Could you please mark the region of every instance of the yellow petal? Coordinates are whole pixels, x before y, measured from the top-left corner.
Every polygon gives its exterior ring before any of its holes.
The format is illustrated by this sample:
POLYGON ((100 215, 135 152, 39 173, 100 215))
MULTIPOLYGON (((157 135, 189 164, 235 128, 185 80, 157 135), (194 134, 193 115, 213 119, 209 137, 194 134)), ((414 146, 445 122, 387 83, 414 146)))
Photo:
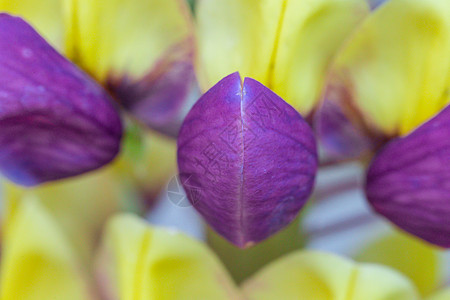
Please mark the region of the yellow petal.
POLYGON ((30 23, 34 28, 56 48, 62 50, 64 26, 62 0, 0 0, 0 11, 4 11, 16 15, 20 16, 30 23))
POLYGON ((79 300, 92 299, 88 292, 87 281, 84 282, 78 260, 66 237, 60 230, 59 225, 38 201, 28 198, 18 204, 17 209, 4 235, 3 244, 1 272, 1 299, 8 300, 16 299, 27 300, 56 299, 79 300))
POLYGON ((367 121, 373 126, 389 135, 405 134, 438 112, 450 99, 450 0, 392 0, 386 2, 367 19, 341 53, 333 69, 334 84, 346 86, 353 101, 362 111, 367 121))
POLYGON ((277 31, 284 8, 284 1, 276 0, 204 0, 198 2, 196 10, 199 67, 200 71, 198 76, 201 81, 202 89, 207 90, 218 81, 227 75, 237 71, 244 77, 251 77, 267 85, 268 72, 277 37, 277 31))
POLYGON ((206 90, 226 75, 238 71, 244 76, 252 77, 272 89, 302 113, 308 114, 319 97, 329 64, 343 41, 367 12, 366 2, 362 0, 257 0, 204 0, 197 3, 198 76, 203 89, 206 90))
POLYGON ((366 262, 378 263, 389 266, 400 271, 412 280, 422 295, 427 295, 436 289, 442 278, 441 261, 441 253, 438 249, 427 244, 415 238, 396 231, 396 232, 384 236, 363 248, 358 256, 358 260, 366 262))
POLYGON ((269 81, 274 91, 300 111, 305 114, 311 111, 321 95, 325 80, 332 61, 344 41, 368 12, 366 1, 354 0, 301 0, 295 1, 289 0, 287 5, 274 61, 274 68, 269 81))
POLYGON ((108 1, 98 0, 65 0, 67 40, 66 45, 68 56, 98 79, 104 81, 110 77, 127 76, 138 78, 148 72, 156 61, 165 51, 189 37, 191 33, 189 10, 185 2, 180 0, 112 0, 108 1))
POLYGON ((89 264, 93 255, 93 250, 98 240, 99 235, 106 219, 121 208, 122 204, 120 203, 124 192, 124 188, 119 180, 113 172, 111 166, 101 170, 79 177, 58 182, 51 183, 32 189, 25 189, 8 183, 5 188, 6 192, 6 227, 10 226, 8 220, 16 213, 16 208, 22 201, 28 197, 32 197, 36 198, 58 224, 61 231, 65 234, 74 250, 80 257, 83 263, 89 264))
POLYGON ((428 298, 426 299, 429 300, 446 300, 450 299, 450 288, 448 288, 446 289, 441 291, 434 294, 428 298))
POLYGON ((132 215, 121 215, 112 219, 108 225, 100 259, 99 275, 105 283, 104 287, 118 287, 111 294, 117 294, 121 300, 136 299, 158 299, 162 300, 181 299, 218 299, 239 299, 239 294, 235 286, 217 258, 211 251, 200 243, 183 235, 169 230, 152 227, 132 215))
POLYGON ((266 267, 244 283, 242 287, 249 300, 256 299, 260 300, 279 299, 288 300, 292 299, 313 300, 408 300, 419 299, 414 287, 409 280, 393 270, 381 266, 365 264, 356 264, 351 261, 334 255, 317 252, 299 251, 278 260, 266 267))

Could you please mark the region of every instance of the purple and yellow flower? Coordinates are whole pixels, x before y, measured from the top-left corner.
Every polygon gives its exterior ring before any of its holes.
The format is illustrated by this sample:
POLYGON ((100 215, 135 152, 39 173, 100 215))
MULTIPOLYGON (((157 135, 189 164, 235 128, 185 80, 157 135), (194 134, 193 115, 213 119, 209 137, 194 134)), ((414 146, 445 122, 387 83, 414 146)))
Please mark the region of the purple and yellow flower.
POLYGON ((340 158, 347 156, 370 158, 376 153, 367 173, 366 194, 373 209, 404 230, 440 247, 450 247, 450 225, 448 217, 450 210, 448 177, 450 153, 450 110, 447 106, 450 100, 450 2, 443 0, 420 1, 408 0, 391 0, 381 5, 367 18, 350 38, 338 55, 331 70, 329 87, 318 117, 318 133, 322 142, 331 153, 340 158))
POLYGON ((303 249, 279 258, 237 284, 212 249, 173 230, 158 228, 123 211, 143 211, 141 197, 152 203, 177 165, 181 182, 191 203, 213 229, 233 245, 231 260, 253 246, 292 224, 282 243, 291 243, 289 232, 299 233, 294 221, 313 193, 316 174, 323 158, 316 145, 316 135, 328 161, 337 162, 347 159, 372 160, 366 175, 365 193, 372 207, 403 230, 440 247, 450 247, 450 197, 450 106, 450 3, 446 0, 392 0, 374 4, 375 0, 198 0, 195 24, 184 0, 67 0, 0 1, 0 52, 0 173, 25 188, 5 183, 0 295, 0 299, 294 299, 413 300, 428 297, 432 300, 448 298, 448 290, 443 289, 442 250, 398 231, 363 246, 356 256, 357 262, 331 254, 303 249), (70 178, 96 170, 82 177, 70 178))
POLYGON ((317 165, 317 155, 313 132, 299 112, 306 118, 310 116, 319 100, 331 61, 347 37, 370 10, 365 0, 281 1, 247 1, 198 1, 196 8, 197 57, 196 68, 201 88, 208 92, 202 96, 185 119, 178 141, 178 165, 182 181, 192 203, 215 230, 239 247, 250 246, 267 238, 291 222, 297 215, 312 192, 317 165), (241 84, 240 74, 245 78, 241 84))
POLYGON ((195 99, 196 89, 192 63, 193 55, 193 42, 190 12, 183 1, 117 1, 106 5, 100 1, 75 1, 22 1, 18 2, 0 1, 0 10, 19 15, 36 27, 37 32, 23 19, 3 13, 0 18, 1 54, 0 59, 1 137, 0 169, 5 176, 17 183, 29 186, 82 174, 106 165, 115 158, 120 149, 123 127, 118 108, 123 107, 140 121, 151 128, 172 136, 176 135, 186 108, 195 99))

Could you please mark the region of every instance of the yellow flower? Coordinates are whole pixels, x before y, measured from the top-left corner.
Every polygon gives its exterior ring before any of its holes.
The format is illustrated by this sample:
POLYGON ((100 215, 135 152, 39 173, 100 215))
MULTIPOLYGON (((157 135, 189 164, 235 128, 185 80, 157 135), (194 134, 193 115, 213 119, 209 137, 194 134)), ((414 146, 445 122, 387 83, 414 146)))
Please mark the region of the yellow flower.
MULTIPOLYGON (((30 0, 20 1, 0 0, 0 10, 19 15, 29 22, 57 49, 103 84, 128 111, 138 119, 156 130, 138 131, 140 154, 122 155, 116 167, 121 167, 120 171, 130 176, 124 180, 133 180, 148 198, 154 198, 172 175, 176 173, 176 142, 164 134, 175 135, 180 121, 180 102, 193 100, 195 96, 188 94, 195 79, 193 75, 192 65, 193 31, 190 12, 183 0, 116 0, 112 1, 90 0, 48 0, 42 1, 30 0), (168 104, 164 93, 180 87, 180 99, 168 104), (134 91, 141 96, 136 99, 134 91), (153 89, 161 92, 151 93, 153 89), (141 92, 148 89, 149 93, 141 92)), ((126 152, 129 145, 124 145, 126 152)))
POLYGON ((113 0, 109 1, 97 0, 47 0, 43 1, 31 0, 20 1, 0 0, 0 10, 21 16, 34 27, 57 49, 69 59, 99 81, 126 110, 139 121, 147 126, 170 136, 176 136, 183 116, 199 95, 193 68, 194 44, 192 19, 191 12, 186 2, 181 0, 113 0))

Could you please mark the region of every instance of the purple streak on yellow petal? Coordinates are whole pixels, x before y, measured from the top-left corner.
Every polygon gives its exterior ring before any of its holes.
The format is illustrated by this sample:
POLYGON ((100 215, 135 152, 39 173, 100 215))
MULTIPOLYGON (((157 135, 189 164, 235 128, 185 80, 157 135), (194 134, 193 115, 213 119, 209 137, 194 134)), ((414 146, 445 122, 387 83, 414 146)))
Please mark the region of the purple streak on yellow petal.
POLYGON ((120 78, 113 80, 109 83, 110 89, 118 99, 122 106, 130 112, 135 117, 149 127, 172 137, 177 137, 182 121, 189 110, 200 95, 199 89, 196 81, 193 66, 193 40, 190 38, 170 48, 158 61, 157 61, 152 70, 141 79, 134 82, 132 78, 120 78))
POLYGON ((3 174, 16 183, 29 186, 77 175, 96 169, 108 163, 115 157, 119 150, 122 128, 119 116, 107 94, 86 75, 60 55, 48 44, 26 23, 21 19, 4 14, 0 14, 0 159, 0 168, 3 174))
POLYGON ((369 0, 370 6, 372 10, 376 9, 381 5, 390 0, 369 0))
POLYGON ((242 84, 238 73, 234 73, 221 80, 196 103, 186 118, 181 129, 178 141, 178 163, 181 180, 190 201, 217 232, 239 247, 245 247, 263 240, 290 223, 305 203, 312 189, 317 165, 317 158, 315 142, 311 129, 298 113, 282 99, 260 83, 247 77, 242 84))
POLYGON ((450 186, 449 182, 450 176, 450 107, 447 107, 440 113, 407 136, 394 140, 379 153, 372 162, 367 175, 366 194, 370 203, 376 211, 404 230, 438 246, 450 248, 450 186))
POLYGON ((347 94, 344 89, 336 89, 330 86, 328 86, 323 102, 318 108, 314 116, 314 127, 317 138, 326 160, 335 161, 360 158, 371 154, 384 140, 381 136, 367 127, 361 115, 352 103, 351 96, 347 94))

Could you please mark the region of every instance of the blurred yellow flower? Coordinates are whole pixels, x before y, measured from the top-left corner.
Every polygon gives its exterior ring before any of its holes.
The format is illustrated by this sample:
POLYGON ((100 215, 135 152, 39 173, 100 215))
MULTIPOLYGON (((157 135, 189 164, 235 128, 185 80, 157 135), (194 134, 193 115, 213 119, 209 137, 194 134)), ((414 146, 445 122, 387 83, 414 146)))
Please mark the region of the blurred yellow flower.
POLYGON ((371 241, 360 250, 357 256, 357 260, 365 262, 377 263, 389 266, 399 271, 408 277, 417 287, 423 296, 425 296, 436 290, 442 282, 443 278, 442 266, 443 260, 442 258, 443 250, 428 244, 414 237, 396 230, 371 241))
POLYGON ((89 280, 84 268, 80 267, 78 256, 58 223, 37 198, 27 197, 19 202, 14 214, 10 214, 3 244, 3 262, 1 268, 1 299, 96 299, 100 297, 107 299, 159 299, 163 300, 186 299, 260 299, 351 300, 410 300, 419 299, 416 289, 408 279, 395 271, 386 267, 369 264, 359 264, 337 256, 319 252, 301 251, 295 252, 272 263, 247 280, 240 288, 235 285, 227 272, 214 253, 201 243, 171 230, 153 227, 131 215, 125 214, 114 217, 108 222, 99 251, 96 267, 96 281, 89 280))
POLYGON ((5 230, 2 242, 2 260, 0 276, 0 294, 2 300, 63 299, 72 300, 91 299, 88 276, 72 244, 56 220, 36 198, 29 197, 18 203, 14 213, 7 218, 8 225, 5 230))
POLYGON ((45 209, 52 218, 61 232, 70 243, 73 250, 79 257, 84 266, 90 266, 92 262, 94 249, 98 242, 98 238, 107 219, 112 215, 122 210, 126 207, 136 206, 132 203, 124 203, 124 198, 128 202, 132 202, 137 200, 126 197, 129 187, 125 185, 113 164, 100 170, 81 176, 61 181, 49 183, 35 188, 24 188, 8 183, 3 184, 4 219, 2 225, 5 230, 9 230, 10 224, 26 199, 32 199, 45 209))

